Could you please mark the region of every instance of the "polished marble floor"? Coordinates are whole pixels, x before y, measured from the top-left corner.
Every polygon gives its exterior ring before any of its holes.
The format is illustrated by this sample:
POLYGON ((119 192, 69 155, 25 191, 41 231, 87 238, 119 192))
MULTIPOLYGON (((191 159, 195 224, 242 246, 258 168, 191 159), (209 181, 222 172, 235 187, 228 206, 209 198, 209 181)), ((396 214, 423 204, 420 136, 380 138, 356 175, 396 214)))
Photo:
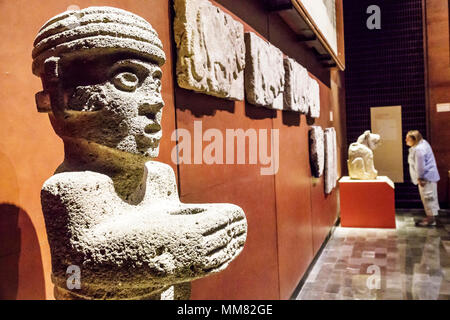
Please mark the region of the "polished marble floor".
POLYGON ((425 216, 422 210, 397 211, 396 217, 397 229, 372 229, 336 227, 326 246, 313 267, 296 299, 301 300, 337 300, 357 299, 372 300, 400 300, 420 299, 433 300, 437 299, 450 300, 450 215, 446 214, 439 217, 439 222, 436 227, 422 228, 415 226, 415 221, 425 216))

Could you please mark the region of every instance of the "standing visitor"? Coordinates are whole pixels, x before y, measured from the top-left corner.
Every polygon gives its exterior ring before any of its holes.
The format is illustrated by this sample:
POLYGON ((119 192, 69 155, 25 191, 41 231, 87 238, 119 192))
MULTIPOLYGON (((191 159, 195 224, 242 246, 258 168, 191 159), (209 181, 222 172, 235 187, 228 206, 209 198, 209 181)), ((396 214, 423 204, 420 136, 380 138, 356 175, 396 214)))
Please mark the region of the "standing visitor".
POLYGON ((430 145, 422 136, 418 130, 412 130, 407 133, 405 141, 409 148, 410 146, 408 159, 410 175, 413 183, 418 186, 421 198, 427 217, 424 219, 416 223, 417 226, 427 227, 428 226, 436 226, 436 220, 435 218, 438 214, 439 206, 437 190, 437 183, 440 179, 434 155, 430 145))

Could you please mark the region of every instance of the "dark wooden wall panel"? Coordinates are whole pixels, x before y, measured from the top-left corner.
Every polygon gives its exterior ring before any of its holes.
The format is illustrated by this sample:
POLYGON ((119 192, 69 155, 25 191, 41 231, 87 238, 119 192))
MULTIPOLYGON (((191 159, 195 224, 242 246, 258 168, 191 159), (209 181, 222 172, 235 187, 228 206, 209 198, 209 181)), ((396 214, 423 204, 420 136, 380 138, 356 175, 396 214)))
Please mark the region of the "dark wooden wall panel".
POLYGON ((449 23, 449 2, 442 0, 426 0, 427 49, 428 65, 429 112, 431 141, 441 179, 438 185, 439 200, 444 206, 449 207, 449 181, 448 172, 450 169, 450 112, 437 113, 436 103, 450 103, 450 46, 449 23))

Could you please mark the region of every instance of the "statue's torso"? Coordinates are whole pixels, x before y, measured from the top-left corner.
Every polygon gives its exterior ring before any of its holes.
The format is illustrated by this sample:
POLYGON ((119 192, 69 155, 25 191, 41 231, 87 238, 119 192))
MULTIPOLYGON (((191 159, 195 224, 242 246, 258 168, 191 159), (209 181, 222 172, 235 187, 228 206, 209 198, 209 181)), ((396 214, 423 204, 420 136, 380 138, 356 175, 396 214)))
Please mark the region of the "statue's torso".
POLYGON ((173 170, 169 165, 151 161, 146 163, 146 181, 144 199, 137 205, 128 204, 115 193, 113 182, 109 176, 92 171, 59 173, 47 180, 43 186, 41 198, 52 255, 53 274, 55 285, 65 286, 66 270, 69 265, 78 265, 81 269, 88 291, 89 296, 97 286, 103 290, 110 283, 123 283, 123 290, 134 290, 136 283, 141 283, 143 288, 162 288, 165 284, 191 280, 222 269, 242 250, 246 235, 246 224, 244 212, 239 207, 229 204, 184 204, 179 201, 173 170), (126 288, 130 284, 134 287, 126 288))

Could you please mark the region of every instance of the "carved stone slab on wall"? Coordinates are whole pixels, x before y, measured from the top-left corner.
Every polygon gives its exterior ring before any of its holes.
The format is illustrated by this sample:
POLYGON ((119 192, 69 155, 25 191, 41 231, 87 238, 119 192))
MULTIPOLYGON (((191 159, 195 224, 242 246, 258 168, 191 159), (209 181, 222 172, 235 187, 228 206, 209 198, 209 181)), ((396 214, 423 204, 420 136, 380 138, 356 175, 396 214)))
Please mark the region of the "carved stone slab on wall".
POLYGON ((324 153, 324 133, 323 129, 319 126, 311 126, 309 130, 310 159, 312 174, 314 177, 318 178, 323 175, 324 167, 324 162, 325 158, 324 153))
POLYGON ((324 173, 325 187, 325 193, 329 195, 336 186, 336 183, 338 178, 337 167, 337 150, 336 133, 335 128, 331 127, 325 129, 324 133, 324 137, 325 163, 324 173))
POLYGON ((285 75, 284 105, 285 110, 298 111, 304 113, 308 112, 307 96, 308 92, 308 88, 310 79, 307 70, 297 62, 293 59, 287 57, 284 59, 285 75))
POLYGON ((316 79, 310 78, 309 83, 308 94, 309 114, 312 118, 316 118, 320 117, 320 89, 319 84, 316 79))
POLYGON ((174 37, 176 44, 178 56, 176 68, 178 86, 225 99, 244 100, 244 79, 245 57, 244 28, 242 24, 207 0, 174 0, 175 17, 174 22, 174 37))
POLYGON ((252 104, 269 108, 283 110, 283 93, 285 85, 285 72, 283 60, 283 53, 277 48, 256 35, 255 33, 249 32, 245 34, 246 56, 245 81, 245 90, 247 101, 252 104))
POLYGON ((337 141, 337 136, 336 131, 334 127, 332 127, 333 137, 333 155, 334 161, 333 165, 334 171, 333 184, 333 188, 335 188, 339 179, 338 166, 338 160, 337 141))

